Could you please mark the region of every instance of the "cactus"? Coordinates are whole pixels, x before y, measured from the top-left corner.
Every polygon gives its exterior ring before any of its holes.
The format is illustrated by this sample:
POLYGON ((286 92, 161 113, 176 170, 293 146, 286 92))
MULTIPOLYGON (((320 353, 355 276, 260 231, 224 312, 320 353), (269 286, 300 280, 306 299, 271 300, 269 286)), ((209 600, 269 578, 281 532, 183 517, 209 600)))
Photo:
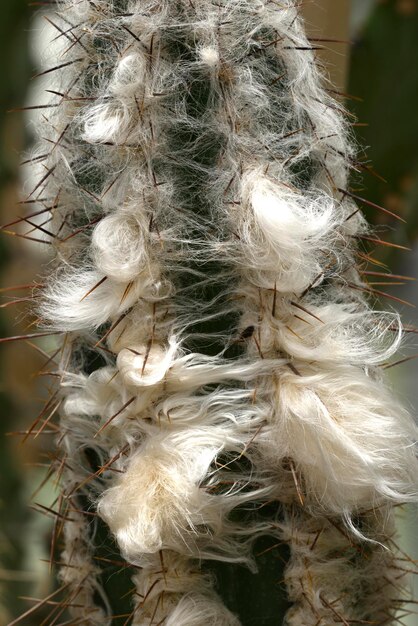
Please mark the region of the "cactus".
MULTIPOLYGON (((62 333, 59 367, 60 388, 49 405, 60 399, 58 473, 63 491, 58 504, 61 551, 62 613, 67 607, 75 624, 108 625, 122 621, 136 626, 236 626, 250 623, 244 611, 232 607, 228 593, 215 579, 239 564, 255 569, 254 543, 265 535, 287 546, 288 558, 284 576, 289 607, 283 619, 288 626, 364 623, 391 624, 403 602, 406 568, 396 549, 393 522, 394 506, 416 498, 415 425, 383 380, 382 367, 398 350, 403 330, 397 313, 372 311, 367 300, 374 292, 367 282, 368 245, 383 242, 369 230, 348 186, 348 172, 357 164, 343 107, 333 99, 317 65, 295 0, 129 0, 62 0, 52 21, 62 48, 48 69, 51 95, 34 164, 39 179, 26 200, 38 203, 48 223, 37 226, 56 251, 56 269, 49 271, 41 299, 42 333, 62 333), (107 535, 104 520, 125 561, 98 556, 107 535), (107 559, 116 567, 111 580, 103 565, 107 559)), ((262 605, 257 607, 257 624, 265 624, 262 605)))

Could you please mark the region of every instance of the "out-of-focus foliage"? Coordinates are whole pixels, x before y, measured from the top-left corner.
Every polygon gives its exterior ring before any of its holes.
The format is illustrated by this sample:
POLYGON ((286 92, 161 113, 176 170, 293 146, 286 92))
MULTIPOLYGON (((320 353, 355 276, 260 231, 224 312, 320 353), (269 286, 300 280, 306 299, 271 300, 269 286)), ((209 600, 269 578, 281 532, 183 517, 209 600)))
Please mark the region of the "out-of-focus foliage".
MULTIPOLYGON (((19 429, 20 413, 19 404, 10 392, 7 382, 12 366, 9 360, 10 352, 3 349, 0 353, 0 548, 0 625, 5 623, 29 607, 19 596, 27 595, 37 581, 28 556, 31 552, 31 527, 33 521, 27 506, 27 496, 23 479, 22 455, 17 453, 19 443, 5 433, 19 429)), ((10 109, 23 106, 29 78, 28 36, 31 11, 27 0, 1 0, 0 39, 0 223, 5 223, 11 213, 16 213, 15 202, 17 195, 19 154, 24 144, 23 116, 19 113, 13 114, 7 113, 10 109)), ((0 242, 1 287, 8 282, 8 269, 13 263, 16 251, 11 248, 9 240, 2 234, 0 242)), ((13 313, 10 309, 0 311, 0 337, 12 334, 13 313)), ((29 616, 24 624, 32 626, 39 623, 39 613, 34 622, 29 616)))
POLYGON ((388 223, 397 228, 393 240, 401 243, 418 237, 418 74, 416 69, 418 57, 418 0, 382 0, 376 4, 368 21, 353 45, 351 59, 349 93, 362 100, 350 100, 349 106, 356 115, 360 123, 368 125, 357 127, 357 137, 374 169, 386 182, 375 176, 367 176, 364 180, 366 198, 402 216, 408 223, 401 226, 387 218, 382 212, 366 209, 367 217, 376 224, 388 223))
POLYGON ((16 178, 16 154, 11 151, 10 141, 7 140, 7 130, 9 126, 7 111, 18 103, 22 103, 26 92, 28 79, 28 35, 30 11, 27 0, 2 0, 1 5, 0 36, 0 126, 1 139, 0 146, 0 181, 2 186, 11 178, 16 178))

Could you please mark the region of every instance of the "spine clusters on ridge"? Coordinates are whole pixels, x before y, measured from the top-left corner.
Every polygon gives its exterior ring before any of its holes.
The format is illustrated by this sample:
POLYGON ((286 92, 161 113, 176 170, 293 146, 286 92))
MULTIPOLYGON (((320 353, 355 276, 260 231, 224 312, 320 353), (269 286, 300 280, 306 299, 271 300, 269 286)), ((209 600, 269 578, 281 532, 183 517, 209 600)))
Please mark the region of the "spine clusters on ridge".
POLYGON ((368 228, 347 190, 347 176, 354 159, 342 110, 326 91, 294 0, 63 0, 53 21, 62 45, 56 70, 51 73, 52 102, 42 129, 43 143, 35 160, 40 182, 30 196, 51 213, 47 231, 54 233, 58 262, 44 292, 42 312, 46 327, 65 333, 60 367, 61 391, 62 506, 65 516, 61 579, 67 587, 77 623, 110 624, 112 610, 100 589, 100 569, 94 559, 94 535, 83 511, 92 501, 115 537, 125 559, 136 568, 132 625, 236 626, 240 623, 214 592, 211 578, 200 570, 201 559, 252 564, 252 540, 263 534, 275 535, 291 549, 285 577, 291 607, 285 621, 290 626, 360 623, 390 624, 394 617, 404 573, 393 550, 393 505, 416 498, 415 426, 383 381, 379 367, 396 352, 402 335, 397 314, 370 310, 361 273, 366 256, 356 245, 368 228), (278 514, 272 521, 248 512, 275 500, 278 514))

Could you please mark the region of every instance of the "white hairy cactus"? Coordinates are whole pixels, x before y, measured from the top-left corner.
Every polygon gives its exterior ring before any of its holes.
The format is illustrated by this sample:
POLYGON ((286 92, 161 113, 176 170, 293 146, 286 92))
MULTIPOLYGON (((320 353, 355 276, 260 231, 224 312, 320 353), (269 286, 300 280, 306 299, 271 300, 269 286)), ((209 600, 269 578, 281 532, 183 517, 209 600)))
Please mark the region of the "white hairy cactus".
MULTIPOLYGON (((373 236, 347 190, 349 169, 355 161, 342 108, 328 95, 294 0, 126 0, 61 0, 58 4, 60 61, 50 68, 52 103, 41 132, 38 184, 30 196, 51 211, 48 228, 57 251, 57 272, 48 274, 41 312, 45 331, 66 333, 59 370, 63 400, 60 444, 66 454, 62 496, 70 518, 74 507, 95 506, 115 537, 126 562, 142 569, 134 575, 135 594, 132 625, 238 626, 239 621, 214 593, 212 577, 200 570, 202 559, 253 565, 252 542, 265 533, 289 545, 290 557, 285 576, 291 606, 284 621, 290 626, 342 623, 392 623, 400 603, 394 598, 402 586, 391 541, 393 505, 416 499, 418 468, 415 454, 416 426, 383 380, 380 367, 397 351, 403 332, 397 314, 370 310, 361 276, 365 256, 358 250, 359 240, 373 236), (247 513, 277 501, 278 515, 272 520, 247 513)), ((70 586, 75 623, 111 624, 111 608, 98 594, 100 573, 94 558, 94 536, 80 512, 66 521, 62 580, 70 586)))

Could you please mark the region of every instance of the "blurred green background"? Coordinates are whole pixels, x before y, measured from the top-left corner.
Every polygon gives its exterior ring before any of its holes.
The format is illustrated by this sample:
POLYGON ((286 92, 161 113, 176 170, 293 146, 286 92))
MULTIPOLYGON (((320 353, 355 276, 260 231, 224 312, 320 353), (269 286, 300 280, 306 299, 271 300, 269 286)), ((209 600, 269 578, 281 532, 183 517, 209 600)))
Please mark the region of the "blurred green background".
MULTIPOLYGON (((358 120, 353 125, 353 134, 359 146, 358 163, 353 164, 352 188, 356 194, 403 216, 407 224, 390 219, 388 215, 367 205, 362 206, 368 217, 386 237, 399 244, 411 247, 411 252, 401 253, 387 249, 380 262, 389 264, 394 273, 418 276, 418 0, 317 0, 303 3, 311 37, 337 39, 337 43, 326 43, 320 55, 330 73, 342 100, 358 120)), ((33 374, 42 369, 54 340, 2 344, 0 353, 0 626, 4 626, 35 603, 30 598, 42 598, 52 591, 48 562, 52 519, 35 512, 39 506, 50 506, 55 497, 53 479, 48 478, 46 467, 53 453, 53 437, 30 439, 22 446, 22 433, 33 422, 51 383, 47 376, 33 374)), ((28 112, 7 112, 37 101, 30 78, 36 72, 40 48, 48 42, 49 32, 43 15, 48 9, 39 2, 30 4, 25 0, 1 0, 0 41, 0 223, 4 225, 16 218, 25 209, 18 204, 20 190, 28 171, 19 169, 22 152, 30 147, 34 120, 28 112)), ((5 291, 8 286, 28 283, 37 277, 45 257, 40 247, 3 233, 0 237, 0 286, 1 290, 0 336, 19 335, 34 323, 25 301, 27 290, 5 291), (23 300, 12 306, 14 299, 23 300)), ((411 360, 390 370, 394 384, 408 405, 418 407, 417 361, 411 360)), ((418 559, 418 537, 415 511, 408 509, 398 514, 403 546, 418 559)), ((381 287, 397 297, 418 305, 418 288, 414 282, 395 287, 381 287)), ((39 626, 51 608, 47 606, 20 622, 28 626, 39 626)), ((417 313, 411 306, 399 305, 406 322, 417 325, 417 313)), ((417 351, 412 335, 405 349, 405 358, 417 351)), ((418 618, 411 616, 401 621, 409 626, 418 626, 418 618)), ((395 304, 386 300, 384 306, 395 304)))

